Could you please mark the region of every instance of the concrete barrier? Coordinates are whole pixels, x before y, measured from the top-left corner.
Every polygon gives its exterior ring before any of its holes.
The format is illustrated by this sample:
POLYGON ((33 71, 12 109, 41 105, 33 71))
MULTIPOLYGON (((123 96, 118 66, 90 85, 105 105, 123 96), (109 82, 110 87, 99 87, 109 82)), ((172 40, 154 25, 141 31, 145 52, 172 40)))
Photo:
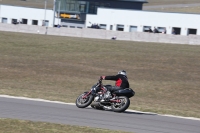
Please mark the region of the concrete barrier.
POLYGON ((87 38, 95 38, 102 39, 106 39, 106 31, 101 29, 97 30, 98 29, 94 29, 88 28, 90 29, 85 28, 83 29, 82 30, 82 37, 87 38))
POLYGON ((78 37, 82 37, 82 29, 68 28, 63 28, 63 29, 65 32, 64 31, 65 35, 66 36, 78 37))
POLYGON ((0 25, 0 30, 5 31, 10 31, 17 32, 18 30, 18 25, 14 25, 2 24, 4 25, 0 25))
POLYGON ((109 30, 105 31, 106 33, 106 38, 103 39, 110 39, 115 36, 117 37, 117 40, 129 40, 130 42, 131 38, 131 33, 127 32, 117 31, 107 31, 109 30))
POLYGON ((189 42, 188 38, 189 40, 188 36, 172 35, 170 35, 169 39, 170 43, 183 44, 188 44, 188 40, 189 42))
POLYGON ((175 35, 156 33, 157 34, 152 33, 140 32, 129 32, 113 31, 98 29, 94 29, 86 28, 82 29, 76 28, 67 28, 63 27, 59 28, 53 28, 47 27, 49 28, 39 26, 18 24, 20 25, 6 24, 0 23, 0 29, 1 31, 20 32, 38 34, 43 34, 61 36, 81 37, 88 38, 108 39, 110 39, 114 36, 116 36, 118 41, 119 40, 137 41, 150 42, 168 43, 177 44, 181 44, 196 45, 200 45, 200 36, 198 35, 191 35, 187 36, 175 35))
POLYGON ((37 31, 37 34, 45 34, 46 32, 46 28, 44 27, 40 27, 40 25, 37 31))
POLYGON ((50 35, 60 35, 60 29, 56 28, 48 28, 47 30, 47 34, 50 35))
POLYGON ((188 44, 193 45, 199 45, 200 43, 200 36, 198 35, 190 35, 188 36, 189 38, 188 44))

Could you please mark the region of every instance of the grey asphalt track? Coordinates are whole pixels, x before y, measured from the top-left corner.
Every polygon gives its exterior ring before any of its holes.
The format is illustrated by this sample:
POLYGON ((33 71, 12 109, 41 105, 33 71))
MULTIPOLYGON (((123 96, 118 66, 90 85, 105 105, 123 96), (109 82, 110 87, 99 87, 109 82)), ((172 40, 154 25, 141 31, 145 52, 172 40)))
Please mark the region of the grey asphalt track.
POLYGON ((110 111, 103 111, 97 110, 90 108, 80 109, 73 105, 69 105, 62 103, 58 103, 38 101, 22 99, 12 98, 0 97, 0 118, 12 118, 17 119, 37 121, 54 123, 76 125, 92 127, 109 129, 114 130, 128 131, 138 133, 200 133, 200 121, 198 120, 185 119, 181 118, 170 117, 153 114, 148 114, 128 111, 124 113, 117 113, 110 111))

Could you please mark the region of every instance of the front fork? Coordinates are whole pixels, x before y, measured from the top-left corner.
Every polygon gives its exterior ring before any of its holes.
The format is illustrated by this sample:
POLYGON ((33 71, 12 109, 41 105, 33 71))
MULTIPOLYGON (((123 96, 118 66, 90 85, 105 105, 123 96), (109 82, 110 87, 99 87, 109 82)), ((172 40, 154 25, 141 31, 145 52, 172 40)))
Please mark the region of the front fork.
POLYGON ((86 98, 91 94, 92 90, 88 92, 86 92, 86 94, 82 96, 82 99, 85 99, 86 98))

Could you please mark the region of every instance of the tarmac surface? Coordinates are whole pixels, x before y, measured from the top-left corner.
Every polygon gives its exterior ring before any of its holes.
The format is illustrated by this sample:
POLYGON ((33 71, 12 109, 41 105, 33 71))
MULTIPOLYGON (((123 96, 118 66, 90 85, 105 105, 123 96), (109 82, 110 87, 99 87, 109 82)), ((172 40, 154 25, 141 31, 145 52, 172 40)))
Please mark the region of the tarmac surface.
POLYGON ((143 112, 128 110, 123 113, 117 113, 110 111, 95 110, 90 107, 82 109, 78 108, 73 104, 70 104, 57 101, 51 101, 39 99, 34 99, 19 97, 15 97, 3 95, 0 95, 0 118, 11 118, 25 120, 37 121, 55 123, 63 124, 84 126, 107 129, 116 130, 126 131, 138 133, 200 133, 200 119, 196 118, 179 118, 175 116, 171 117, 169 116, 165 116, 153 113, 143 112))

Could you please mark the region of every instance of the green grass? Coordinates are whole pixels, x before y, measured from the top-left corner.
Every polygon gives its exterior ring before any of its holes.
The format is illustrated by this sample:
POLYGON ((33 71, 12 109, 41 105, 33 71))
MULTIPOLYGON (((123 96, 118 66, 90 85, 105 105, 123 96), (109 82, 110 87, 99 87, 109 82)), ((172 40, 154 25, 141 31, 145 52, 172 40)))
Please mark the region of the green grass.
POLYGON ((156 9, 152 9, 150 10, 155 11, 170 12, 175 12, 186 13, 184 12, 191 13, 196 13, 194 14, 199 13, 200 13, 200 6, 196 6, 198 7, 188 7, 174 8, 170 8, 156 9))
MULTIPOLYGON (((0 0, 0 4, 12 5, 17 6, 24 6, 38 8, 44 8, 44 0, 29 0, 25 1, 17 0, 0 0)), ((200 1, 198 0, 146 0, 149 2, 146 4, 144 4, 144 6, 159 5, 166 5, 183 4, 187 4, 200 3, 200 1)), ((150 9, 148 10, 155 11, 171 12, 175 12, 192 13, 200 13, 200 7, 181 7, 173 8, 167 7, 169 8, 159 9, 161 8, 150 9)), ((47 0, 47 8, 49 9, 53 9, 53 0, 47 0)))
POLYGON ((183 4, 193 4, 198 3, 199 5, 200 1, 198 0, 188 0, 190 1, 186 0, 149 0, 149 3, 148 4, 144 4, 144 9, 145 7, 145 6, 149 6, 160 5, 160 6, 156 8, 147 9, 145 10, 154 11, 169 12, 173 12, 188 13, 200 13, 200 6, 194 6, 188 7, 184 6, 180 7, 162 7, 162 5, 168 5, 183 4))
MULTIPOLYGON (((25 1, 21 0, 0 0, 0 4, 7 5, 22 6, 28 7, 39 8, 44 8, 45 6, 45 0, 25 0, 27 1, 23 0, 25 1)), ((53 0, 47 0, 47 8, 49 9, 53 9, 53 0)))
POLYGON ((103 129, 93 128, 87 127, 83 127, 66 125, 56 124, 40 122, 36 122, 20 120, 8 119, 0 119, 0 133, 129 133, 127 132, 119 131, 115 131, 103 129))
POLYGON ((200 1, 198 0, 146 0, 149 2, 145 5, 166 5, 181 4, 187 4, 200 3, 200 1))
POLYGON ((148 0, 149 3, 143 5, 145 6, 143 7, 148 6, 161 5, 157 8, 148 9, 146 10, 154 11, 169 12, 173 12, 188 13, 200 13, 200 6, 186 7, 185 6, 179 7, 166 7, 162 8, 162 5, 168 5, 183 4, 191 4, 200 3, 200 1, 198 0, 148 0))
POLYGON ((194 14, 199 13, 200 13, 200 6, 196 6, 198 7, 186 7, 174 8, 170 8, 156 9, 149 9, 147 10, 154 11, 169 12, 173 12, 184 13, 196 13, 194 14))
MULTIPOLYGON (((38 35, 18 33, 0 32, 0 94, 4 94, 18 96, 22 96, 34 98, 41 98, 51 100, 55 100, 74 103, 78 95, 85 91, 89 90, 93 84, 95 84, 100 75, 115 75, 119 70, 124 69, 127 71, 131 88, 135 90, 136 94, 131 100, 131 104, 130 109, 134 109, 144 111, 150 111, 158 113, 178 115, 194 117, 200 117, 200 99, 199 95, 200 91, 200 46, 151 43, 141 42, 119 41, 79 38, 52 36, 38 35)), ((104 81, 104 84, 115 84, 111 81, 104 81)))

